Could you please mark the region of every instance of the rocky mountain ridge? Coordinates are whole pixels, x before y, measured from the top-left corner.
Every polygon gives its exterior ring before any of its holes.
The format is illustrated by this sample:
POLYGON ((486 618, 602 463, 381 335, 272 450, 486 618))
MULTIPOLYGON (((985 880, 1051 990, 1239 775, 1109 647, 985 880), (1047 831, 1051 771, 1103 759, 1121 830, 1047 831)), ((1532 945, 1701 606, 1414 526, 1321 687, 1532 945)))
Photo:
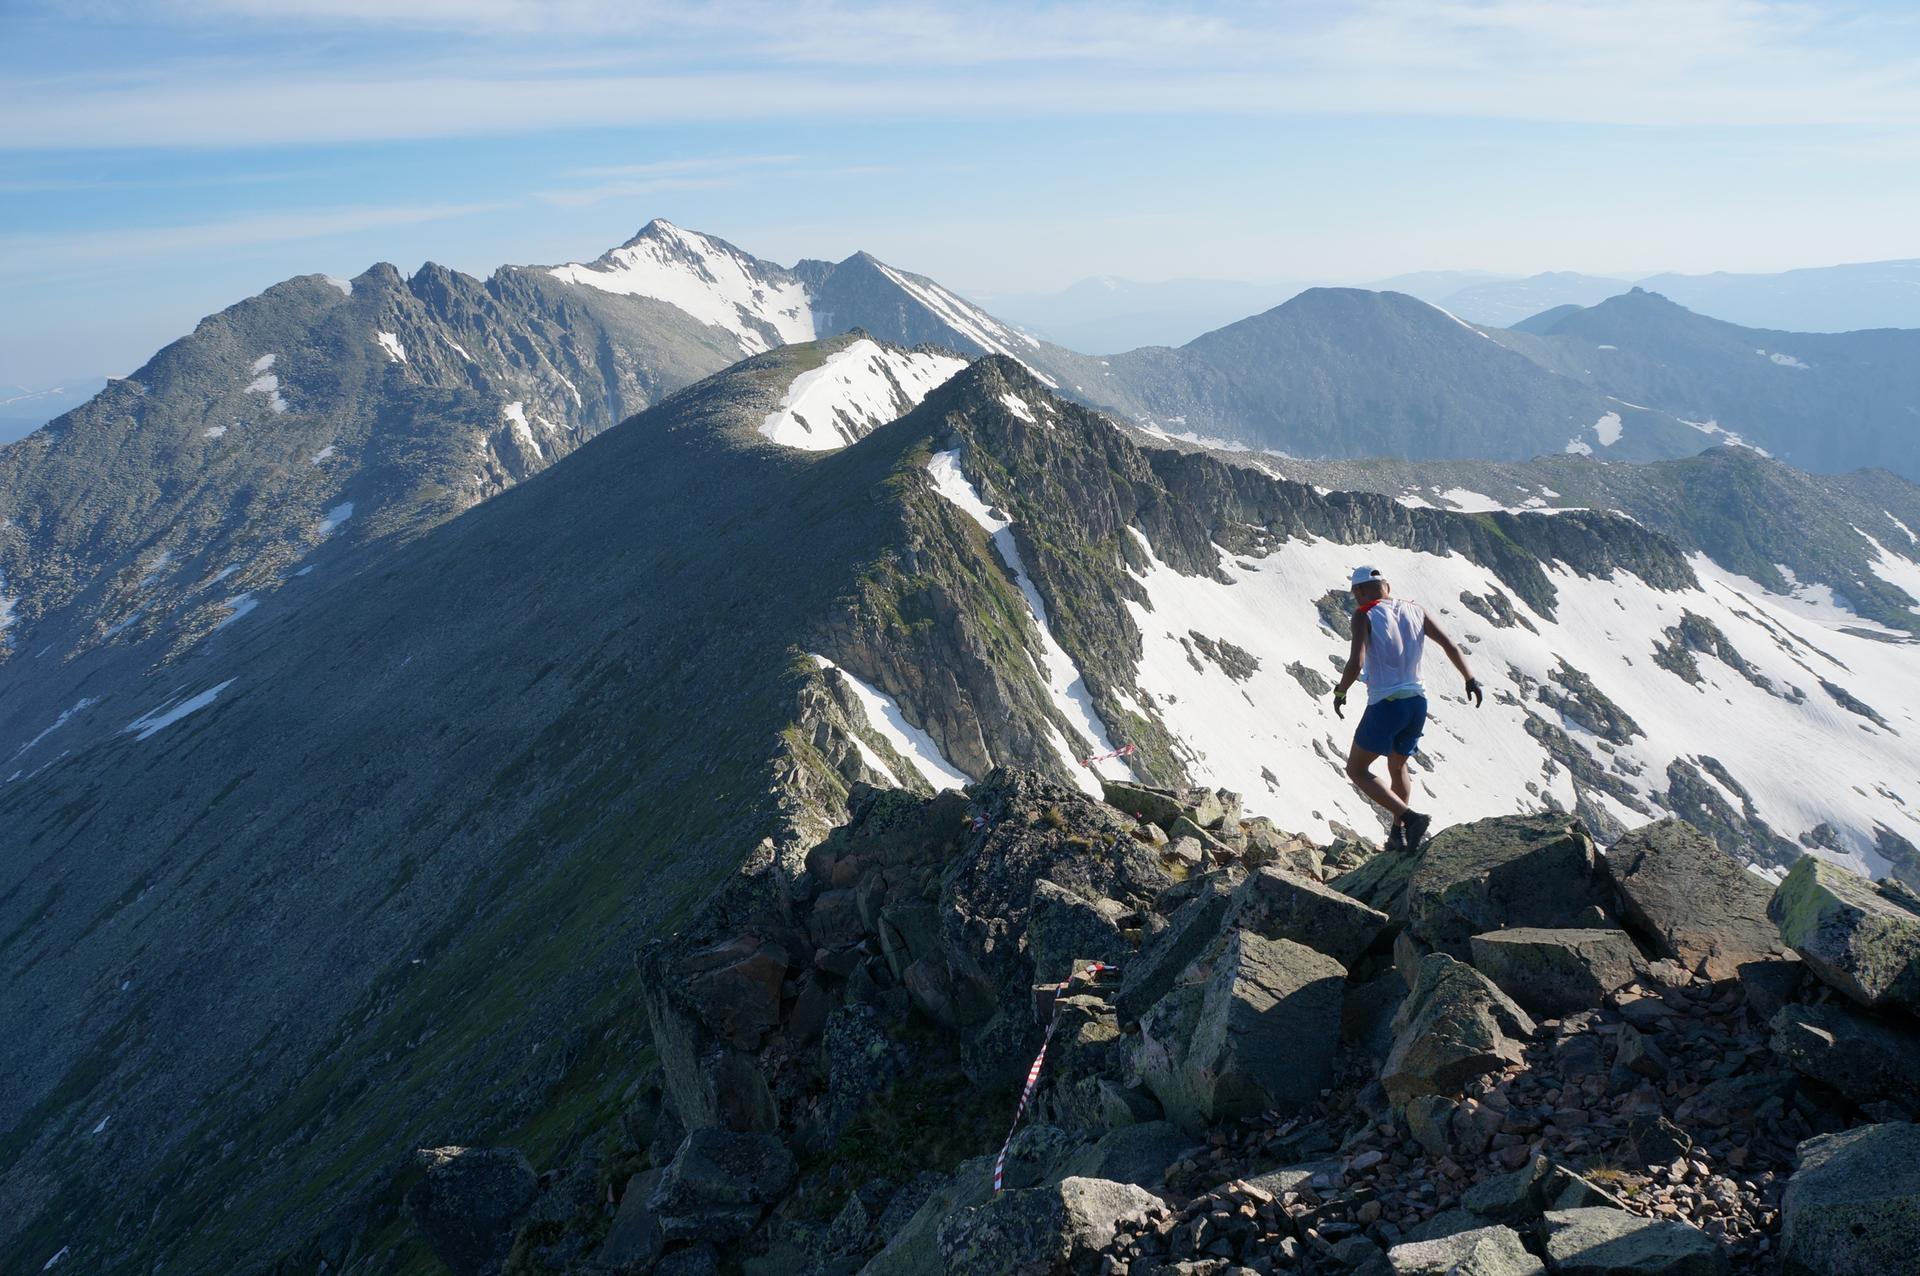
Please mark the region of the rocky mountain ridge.
POLYGON ((1250 812, 1317 840, 1378 825, 1339 774, 1345 732, 1324 701, 1343 616, 1335 589, 1359 554, 1420 586, 1470 643, 1493 694, 1471 723, 1442 701, 1432 737, 1438 810, 1565 812, 1632 825, 1683 805, 1744 859, 1782 865, 1805 845, 1859 866, 1900 867, 1904 801, 1889 761, 1915 746, 1902 667, 1883 643, 1811 632, 1761 599, 1714 592, 1674 544, 1626 519, 1599 513, 1469 515, 1284 481, 1206 456, 1146 447, 1001 355, 975 361, 902 416, 828 452, 783 447, 764 432, 800 383, 867 337, 773 348, 676 395, 460 516, 300 582, 166 664, 163 685, 122 690, 54 730, 58 751, 0 793, 0 943, 6 1016, 41 1030, 0 1040, 0 1221, 9 1250, 70 1247, 92 1270, 310 1270, 397 1247, 411 1149, 506 1141, 549 1160, 625 1106, 629 1060, 658 1046, 632 1010, 654 981, 629 958, 646 937, 673 932, 745 856, 797 875, 863 782, 930 794, 1014 765, 1092 793, 1099 779, 1240 785, 1250 812), (1855 791, 1771 747, 1819 748, 1874 784, 1855 791))
POLYGON ((542 1174, 507 1148, 423 1151, 406 1203, 420 1235, 455 1273, 1085 1272, 1236 1276, 1246 1273, 1671 1273, 1895 1271, 1916 1240, 1917 1056, 1899 1043, 1920 1039, 1920 902, 1808 859, 1776 888, 1746 873, 1681 821, 1652 824, 1603 853, 1566 817, 1493 819, 1447 830, 1411 856, 1352 842, 1322 847, 1242 816, 1237 794, 1108 784, 1102 800, 1002 770, 964 791, 927 798, 855 787, 848 820, 796 866, 755 859, 674 936, 648 946, 646 1015, 661 1058, 617 1122, 542 1174), (1024 1075, 1031 1105, 998 1155, 1002 1124, 1024 1075))

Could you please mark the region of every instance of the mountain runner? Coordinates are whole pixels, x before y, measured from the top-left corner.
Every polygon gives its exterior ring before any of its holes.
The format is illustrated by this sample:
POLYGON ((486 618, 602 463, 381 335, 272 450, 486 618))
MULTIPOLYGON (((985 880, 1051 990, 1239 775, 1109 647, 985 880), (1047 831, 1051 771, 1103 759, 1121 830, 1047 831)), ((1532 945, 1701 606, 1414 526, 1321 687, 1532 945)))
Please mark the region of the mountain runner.
POLYGON ((1410 809, 1411 784, 1407 768, 1427 719, 1427 699, 1419 676, 1426 643, 1431 638, 1446 654, 1465 681, 1465 694, 1477 709, 1483 702, 1483 691, 1460 649, 1417 602, 1393 597, 1390 586, 1378 569, 1366 565, 1353 571, 1349 582, 1356 604, 1349 657, 1333 698, 1335 714, 1342 719, 1349 687, 1363 676, 1368 688, 1368 705, 1357 725, 1346 766, 1347 777, 1367 797, 1394 817, 1386 848, 1411 853, 1420 849, 1433 817, 1410 809), (1387 758, 1390 785, 1383 785, 1370 769, 1381 755, 1387 758))

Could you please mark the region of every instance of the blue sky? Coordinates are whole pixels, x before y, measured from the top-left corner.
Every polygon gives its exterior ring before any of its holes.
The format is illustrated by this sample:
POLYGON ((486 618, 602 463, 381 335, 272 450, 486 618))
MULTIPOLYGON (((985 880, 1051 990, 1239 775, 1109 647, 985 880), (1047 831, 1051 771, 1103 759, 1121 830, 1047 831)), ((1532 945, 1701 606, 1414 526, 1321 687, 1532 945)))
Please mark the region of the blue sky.
POLYGON ((1744 0, 1471 0, 1235 5, 811 3, 655 3, 645 0, 188 0, 0 0, 0 384, 127 372, 201 316, 295 273, 353 274, 382 259, 410 270, 429 258, 481 275, 500 264, 590 259, 658 214, 783 262, 866 250, 978 297, 1053 289, 1089 275, 1360 281, 1420 269, 1753 271, 1920 254, 1920 11, 1907 4, 1818 4, 1744 0))

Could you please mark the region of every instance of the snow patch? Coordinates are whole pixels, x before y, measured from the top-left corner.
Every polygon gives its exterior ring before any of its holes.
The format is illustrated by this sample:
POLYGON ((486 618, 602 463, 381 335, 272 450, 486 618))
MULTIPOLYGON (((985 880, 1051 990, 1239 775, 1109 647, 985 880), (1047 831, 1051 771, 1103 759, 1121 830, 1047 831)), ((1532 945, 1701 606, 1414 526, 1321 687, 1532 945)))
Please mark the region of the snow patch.
POLYGON ((285 413, 288 409, 287 403, 279 390, 279 378, 272 373, 258 377, 245 388, 245 392, 251 394, 263 394, 269 396, 269 409, 276 413, 285 413))
POLYGON ((147 740, 168 726, 210 705, 236 680, 230 679, 170 707, 139 717, 122 729, 122 734, 137 733, 136 740, 147 740))
POLYGON ((102 1118, 92 1129, 91 1134, 98 1136, 106 1129, 112 1118, 110 1114, 102 1118))
MULTIPOLYGON (((1536 629, 1494 627, 1464 614, 1450 621, 1490 694, 1480 710, 1463 705, 1456 675, 1436 651, 1427 662, 1432 717, 1421 749, 1436 763, 1431 792, 1415 800, 1442 824, 1543 807, 1547 797, 1571 810, 1572 778, 1556 765, 1543 777, 1541 748, 1526 730, 1528 711, 1581 736, 1511 680, 1509 666, 1539 686, 1564 657, 1645 730, 1613 753, 1592 753, 1652 814, 1608 808, 1630 826, 1665 814, 1649 799, 1667 787, 1666 767, 1676 760, 1712 755, 1748 790, 1761 818, 1790 840, 1824 822, 1849 831, 1850 845, 1838 858, 1862 869, 1877 867, 1870 831, 1875 822, 1910 831, 1916 820, 1890 796, 1853 788, 1857 775, 1920 774, 1920 672, 1908 644, 1885 643, 1809 623, 1800 605, 1730 576, 1696 554, 1697 589, 1657 592, 1624 571, 1612 579, 1590 578, 1550 565, 1558 618, 1549 620, 1514 600, 1536 629), (1757 687, 1719 661, 1700 660, 1703 682, 1697 690, 1651 664, 1650 653, 1684 610, 1711 619, 1779 694, 1757 687), (1808 662, 1889 717, 1900 736, 1860 730, 1860 720, 1820 693, 1808 662), (1810 692, 1803 701, 1787 698, 1790 685, 1810 692)), ((1463 593, 1510 592, 1491 571, 1457 555, 1438 556, 1386 545, 1288 539, 1263 558, 1221 553, 1217 567, 1226 580, 1184 576, 1160 560, 1135 530, 1149 566, 1136 575, 1150 604, 1128 604, 1143 641, 1133 693, 1156 711, 1194 780, 1243 792, 1248 809, 1288 828, 1330 837, 1332 820, 1365 830, 1382 828, 1380 817, 1348 784, 1342 770, 1353 721, 1335 721, 1328 697, 1313 698, 1285 669, 1296 661, 1327 676, 1346 648, 1320 627, 1315 602, 1359 560, 1375 563, 1411 597, 1445 605, 1463 593), (1244 683, 1190 652, 1191 631, 1240 646, 1261 662, 1244 683), (1282 779, 1271 787, 1262 769, 1282 779)))
POLYGON ((203 433, 203 437, 210 439, 217 439, 223 437, 228 431, 228 427, 224 425, 208 426, 203 433))
POLYGON ((1593 452, 1593 447, 1577 436, 1568 441, 1563 449, 1565 453, 1586 456, 1591 456, 1593 452))
POLYGON ((63 727, 76 716, 99 702, 99 697, 84 697, 71 707, 61 712, 52 724, 17 749, 9 760, 14 760, 35 747, 56 731, 63 727))
POLYGON ((911 410, 930 392, 966 366, 964 360, 945 355, 896 351, 869 339, 860 339, 828 356, 822 364, 795 377, 777 407, 763 420, 758 433, 783 446, 812 451, 833 450, 848 444, 911 410))
POLYGON ((1620 415, 1616 412, 1607 412, 1598 419, 1592 428, 1602 446, 1613 446, 1622 436, 1624 428, 1620 415))
POLYGON ((335 455, 336 451, 335 445, 329 444, 310 457, 310 463, 317 465, 321 464, 335 455))
POLYGON ((1014 394, 1009 392, 1000 394, 1000 402, 1016 417, 1032 424, 1038 424, 1037 420, 1027 403, 1014 394))
POLYGON ((1469 513, 1492 512, 1504 510, 1506 506, 1490 497, 1469 489, 1457 487, 1438 493, 1441 499, 1447 502, 1456 510, 1469 513))
MULTIPOLYGON (((930 280, 908 274, 881 263, 875 263, 883 275, 926 308, 951 329, 987 352, 1004 354, 1017 359, 1015 345, 1038 349, 1038 341, 1024 333, 1007 327, 930 280)), ((1035 376, 1050 387, 1058 386, 1053 380, 1034 371, 1035 376)))
POLYGON ((214 625, 212 632, 217 632, 245 616, 258 606, 258 600, 248 591, 225 599, 222 605, 230 609, 230 613, 214 625))
POLYGON ((396 334, 384 331, 376 331, 376 341, 388 355, 392 362, 404 363, 408 360, 405 349, 396 334))
POLYGON ((769 276, 755 260, 719 241, 656 220, 653 230, 592 265, 568 264, 548 271, 555 279, 611 293, 649 297, 676 307, 701 322, 729 331, 745 354, 763 353, 774 345, 814 340, 816 332, 809 294, 800 281, 769 276))
MULTIPOLYGON (((927 467, 938 492, 974 519, 989 534, 996 549, 1021 591, 1041 642, 1041 659, 1036 665, 1057 710, 1091 745, 1095 755, 1115 750, 1076 664, 1051 632, 1046 604, 1026 570, 1009 522, 990 511, 960 467, 957 449, 930 456, 927 467)), ((1091 794, 1101 793, 1097 775, 1125 778, 1131 774, 1121 761, 1110 759, 1082 768, 1066 740, 1055 738, 1055 747, 1078 785, 1091 794)))
MULTIPOLYGON (((926 732, 908 722, 893 699, 862 681, 824 656, 810 653, 810 657, 823 669, 836 669, 850 686, 873 727, 895 751, 908 760, 935 790, 962 788, 973 781, 946 761, 936 744, 926 732)), ((875 765, 879 757, 855 737, 864 757, 869 757, 869 765, 875 765)), ((881 762, 876 768, 890 775, 890 770, 881 762)))
POLYGON ((1770 353, 1764 350, 1756 350, 1756 353, 1765 356, 1774 364, 1785 367, 1803 370, 1809 369, 1810 365, 1791 355, 1779 352, 1770 353))
POLYGON ((325 537, 329 535, 341 525, 352 517, 354 512, 354 502, 346 501, 330 509, 316 529, 316 536, 325 537))
POLYGON ((275 353, 268 353, 260 356, 251 363, 251 370, 256 373, 264 373, 273 367, 277 357, 275 353))
POLYGON ((339 290, 343 296, 351 296, 353 289, 352 281, 329 275, 322 275, 323 282, 339 290))

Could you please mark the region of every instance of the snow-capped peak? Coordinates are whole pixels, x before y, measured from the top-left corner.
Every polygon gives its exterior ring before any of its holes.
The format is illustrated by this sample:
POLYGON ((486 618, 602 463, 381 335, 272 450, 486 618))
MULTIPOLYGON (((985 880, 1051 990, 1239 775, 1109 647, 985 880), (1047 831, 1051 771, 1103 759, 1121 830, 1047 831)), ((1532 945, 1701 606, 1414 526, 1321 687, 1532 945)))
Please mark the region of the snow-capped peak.
POLYGON ((810 297, 804 284, 781 268, 758 260, 722 240, 682 229, 657 218, 631 240, 590 265, 571 263, 548 271, 555 279, 612 293, 648 297, 674 306, 700 321, 724 329, 736 339, 743 354, 761 353, 778 345, 813 340, 816 335, 810 297))
POLYGON ((759 433, 784 446, 816 451, 838 449, 916 407, 932 391, 966 366, 963 359, 935 353, 892 349, 864 337, 829 355, 821 365, 796 377, 778 407, 761 424, 759 433))

